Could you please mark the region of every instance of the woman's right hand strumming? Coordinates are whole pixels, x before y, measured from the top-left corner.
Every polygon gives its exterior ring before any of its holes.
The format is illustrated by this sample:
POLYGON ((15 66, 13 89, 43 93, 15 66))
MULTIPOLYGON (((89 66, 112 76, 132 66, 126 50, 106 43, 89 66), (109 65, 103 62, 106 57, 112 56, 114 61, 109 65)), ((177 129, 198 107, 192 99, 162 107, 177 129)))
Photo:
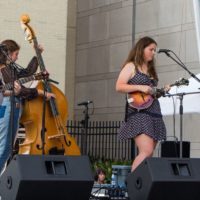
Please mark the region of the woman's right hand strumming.
POLYGON ((16 80, 14 83, 14 94, 17 95, 21 92, 21 86, 16 80))
POLYGON ((138 85, 138 87, 139 91, 140 91, 146 94, 152 94, 153 91, 152 87, 151 87, 147 85, 138 85))

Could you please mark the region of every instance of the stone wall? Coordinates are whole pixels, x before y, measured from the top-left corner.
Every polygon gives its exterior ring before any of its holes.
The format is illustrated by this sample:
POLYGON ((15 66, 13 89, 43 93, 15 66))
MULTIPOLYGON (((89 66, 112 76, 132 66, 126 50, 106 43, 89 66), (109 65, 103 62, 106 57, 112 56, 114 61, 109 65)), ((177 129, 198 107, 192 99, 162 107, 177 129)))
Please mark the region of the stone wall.
MULTIPOLYGON (((106 0, 79 0, 78 3, 77 26, 76 72, 75 76, 76 81, 75 90, 75 100, 76 104, 81 101, 90 100, 94 101, 94 114, 90 116, 92 120, 121 120, 122 113, 124 112, 124 98, 115 92, 115 84, 120 68, 132 45, 133 0, 114 0, 110 1, 106 0)), ((75 118, 78 119, 82 117, 82 107, 75 106, 75 118)))
POLYGON ((47 0, 42 1, 38 0, 30 1, 25 0, 17 1, 8 0, 8 1, 0 1, 1 18, 0 23, 0 41, 7 39, 11 39, 15 40, 20 44, 21 48, 18 62, 23 66, 27 65, 30 59, 35 53, 32 45, 25 41, 23 31, 20 26, 20 16, 23 14, 28 14, 32 20, 29 24, 34 30, 39 44, 40 44, 44 47, 44 51, 42 54, 45 65, 50 74, 50 78, 59 82, 57 86, 61 91, 65 93, 68 100, 69 119, 73 119, 74 95, 74 78, 75 52, 76 30, 76 0, 61 0, 63 1, 47 0))
MULTIPOLYGON (((124 114, 125 96, 115 92, 115 83, 122 64, 126 58, 128 53, 132 46, 133 41, 147 35, 153 37, 157 42, 159 47, 173 50, 195 75, 200 72, 199 65, 194 17, 193 2, 186 0, 170 0, 166 1, 158 0, 78 0, 77 17, 77 33, 76 56, 75 93, 75 104, 82 101, 91 100, 94 102, 94 114, 90 116, 90 120, 123 120, 124 114)), ((189 78, 189 74, 164 54, 160 54, 156 56, 157 62, 157 71, 160 79, 159 88, 165 84, 172 83, 181 77, 189 78)), ((183 128, 183 140, 187 140, 191 141, 191 154, 194 158, 200 156, 200 138, 197 131, 199 128, 199 114, 184 114, 183 119, 184 123, 183 128)), ((173 126, 173 116, 163 116, 166 124, 168 136, 174 136, 179 137, 180 133, 179 115, 176 116, 175 133, 173 126)), ((83 108, 75 105, 75 119, 79 119, 83 117, 83 108)), ((92 112, 92 105, 90 105, 90 109, 92 112)), ((157 150, 156 154, 160 154, 157 150)))

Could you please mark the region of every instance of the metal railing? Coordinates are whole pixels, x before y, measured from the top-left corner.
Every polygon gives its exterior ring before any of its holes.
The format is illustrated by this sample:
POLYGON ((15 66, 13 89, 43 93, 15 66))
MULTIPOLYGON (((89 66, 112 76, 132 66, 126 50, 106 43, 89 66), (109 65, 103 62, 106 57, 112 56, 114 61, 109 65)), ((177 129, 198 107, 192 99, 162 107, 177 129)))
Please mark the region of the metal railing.
POLYGON ((83 121, 68 121, 67 126, 67 128, 68 132, 76 138, 77 143, 81 149, 82 153, 91 156, 95 158, 102 158, 115 160, 131 160, 134 156, 134 147, 133 140, 119 140, 117 134, 122 122, 118 121, 90 121, 87 126, 84 126, 83 121))
MULTIPOLYGON (((90 121, 87 126, 83 125, 83 121, 67 121, 67 130, 69 134, 75 137, 77 144, 80 148, 82 153, 94 158, 117 160, 132 160, 134 157, 134 145, 133 140, 119 140, 117 134, 122 122, 118 121, 90 121)), ((19 143, 23 142, 25 135, 25 128, 19 128, 18 135, 16 143, 16 153, 18 149, 19 143)))

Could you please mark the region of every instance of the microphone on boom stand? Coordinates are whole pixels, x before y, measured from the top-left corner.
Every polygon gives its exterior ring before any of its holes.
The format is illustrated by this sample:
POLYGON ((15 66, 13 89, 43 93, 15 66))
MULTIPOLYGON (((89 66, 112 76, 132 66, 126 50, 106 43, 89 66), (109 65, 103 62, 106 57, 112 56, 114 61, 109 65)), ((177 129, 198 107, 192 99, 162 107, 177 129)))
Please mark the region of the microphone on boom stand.
POLYGON ((91 103, 93 103, 93 101, 87 100, 89 101, 84 101, 77 104, 78 106, 82 106, 82 105, 86 106, 91 103))

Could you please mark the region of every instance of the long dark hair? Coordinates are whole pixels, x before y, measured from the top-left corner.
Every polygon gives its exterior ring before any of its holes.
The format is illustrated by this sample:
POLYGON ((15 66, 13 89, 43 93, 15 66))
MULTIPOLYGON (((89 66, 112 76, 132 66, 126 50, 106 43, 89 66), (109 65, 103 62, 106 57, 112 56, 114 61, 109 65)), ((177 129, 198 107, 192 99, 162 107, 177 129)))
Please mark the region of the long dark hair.
MULTIPOLYGON (((0 43, 5 45, 5 46, 4 50, 8 53, 12 53, 18 50, 20 50, 20 46, 13 40, 5 40, 0 43)), ((5 54, 0 51, 0 64, 6 64, 7 60, 7 58, 5 54)))
MULTIPOLYGON (((146 37, 141 38, 134 46, 129 53, 128 57, 122 67, 124 67, 127 63, 132 62, 133 62, 137 70, 140 65, 141 67, 145 60, 144 59, 144 49, 151 44, 157 44, 155 40, 151 38, 146 36, 146 37)), ((148 62, 148 74, 156 80, 158 80, 158 78, 155 67, 155 61, 153 58, 153 60, 148 62)))

